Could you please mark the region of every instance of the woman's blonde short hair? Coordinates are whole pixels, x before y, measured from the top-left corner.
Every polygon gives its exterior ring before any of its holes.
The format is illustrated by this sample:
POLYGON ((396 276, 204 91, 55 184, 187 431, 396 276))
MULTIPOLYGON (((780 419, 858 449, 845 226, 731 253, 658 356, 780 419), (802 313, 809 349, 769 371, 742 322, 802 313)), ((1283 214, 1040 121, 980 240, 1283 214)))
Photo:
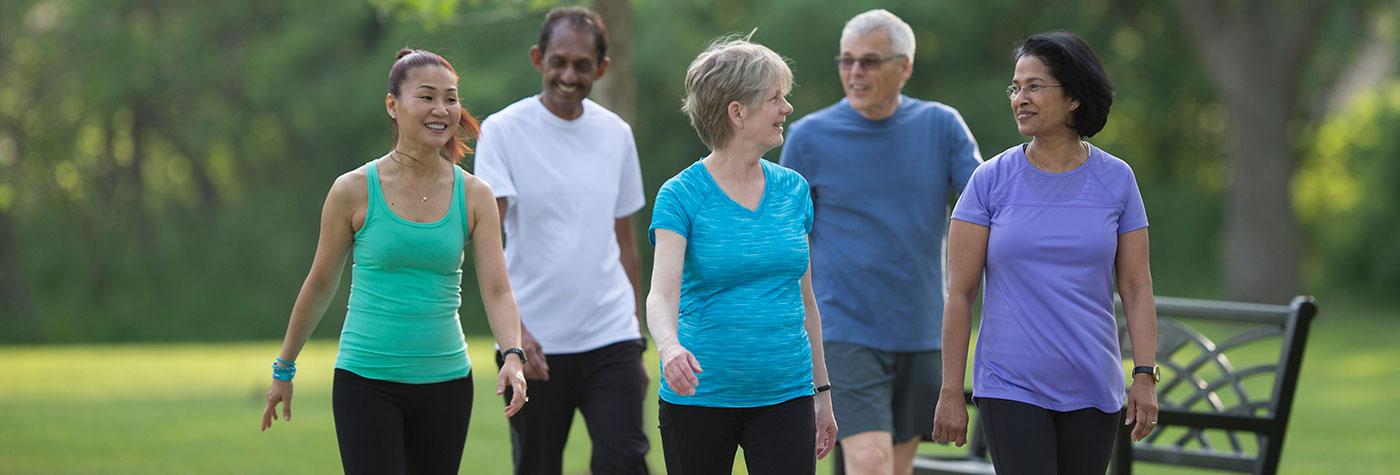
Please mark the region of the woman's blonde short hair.
POLYGON ((767 47, 751 42, 747 38, 731 35, 717 39, 692 61, 687 71, 685 82, 685 96, 682 108, 702 141, 711 151, 725 145, 735 132, 729 123, 727 111, 729 102, 737 101, 746 106, 754 105, 765 99, 764 95, 776 84, 781 94, 786 95, 792 88, 793 76, 786 60, 767 47))

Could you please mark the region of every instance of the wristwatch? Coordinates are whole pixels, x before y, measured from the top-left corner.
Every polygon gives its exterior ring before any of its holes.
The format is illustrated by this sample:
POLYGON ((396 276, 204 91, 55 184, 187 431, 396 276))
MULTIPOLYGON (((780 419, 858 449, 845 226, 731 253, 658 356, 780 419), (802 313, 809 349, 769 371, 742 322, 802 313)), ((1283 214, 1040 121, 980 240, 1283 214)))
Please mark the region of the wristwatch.
POLYGON ((525 353, 523 349, 518 347, 505 349, 501 352, 503 360, 506 356, 514 354, 519 357, 520 361, 522 365, 527 363, 527 359, 525 353))
POLYGON ((1154 365, 1152 366, 1135 366, 1132 371, 1132 376, 1134 377, 1138 374, 1146 374, 1151 376, 1153 382, 1156 383, 1160 382, 1161 377, 1160 368, 1154 365))

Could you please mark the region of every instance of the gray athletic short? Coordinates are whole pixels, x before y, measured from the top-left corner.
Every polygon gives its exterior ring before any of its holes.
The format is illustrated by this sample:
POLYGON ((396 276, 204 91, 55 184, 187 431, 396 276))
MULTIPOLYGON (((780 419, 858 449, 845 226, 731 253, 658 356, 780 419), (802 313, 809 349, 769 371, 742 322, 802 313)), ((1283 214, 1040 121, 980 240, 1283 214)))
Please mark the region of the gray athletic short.
POLYGON ((888 352, 850 343, 826 342, 823 347, 832 386, 833 407, 839 430, 838 439, 865 432, 876 431, 892 433, 895 445, 932 432, 934 412, 941 383, 941 352, 888 352))

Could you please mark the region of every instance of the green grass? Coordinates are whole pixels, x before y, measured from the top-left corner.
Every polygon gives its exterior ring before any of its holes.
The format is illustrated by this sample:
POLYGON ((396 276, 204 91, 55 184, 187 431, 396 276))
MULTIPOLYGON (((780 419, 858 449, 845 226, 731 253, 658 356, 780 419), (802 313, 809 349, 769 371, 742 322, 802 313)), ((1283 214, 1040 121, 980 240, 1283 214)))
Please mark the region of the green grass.
MULTIPOLYGON (((0 347, 0 474, 171 473, 336 473, 340 469, 330 409, 329 381, 335 349, 333 342, 313 342, 301 356, 292 423, 278 421, 268 432, 258 433, 258 421, 268 380, 268 364, 278 344, 176 344, 0 347)), ((1400 432, 1394 429, 1400 421, 1400 347, 1393 340, 1400 332, 1400 314, 1394 311, 1328 311, 1325 305, 1308 350, 1282 463, 1284 473, 1383 473, 1400 468, 1400 432)), ((461 473, 509 474, 509 443, 499 401, 494 395, 494 373, 488 340, 471 340, 471 357, 478 365, 475 408, 461 473)), ((566 473, 586 473, 589 449, 582 419, 576 420, 566 459, 566 473)), ((654 472, 664 472, 655 419, 654 390, 644 412, 653 447, 649 458, 654 472)), ((1139 473, 1197 473, 1143 466, 1139 473)), ((655 372, 655 353, 649 351, 647 368, 655 372)), ((828 464, 821 464, 818 473, 829 473, 828 464)), ((735 473, 744 472, 739 460, 735 473)))

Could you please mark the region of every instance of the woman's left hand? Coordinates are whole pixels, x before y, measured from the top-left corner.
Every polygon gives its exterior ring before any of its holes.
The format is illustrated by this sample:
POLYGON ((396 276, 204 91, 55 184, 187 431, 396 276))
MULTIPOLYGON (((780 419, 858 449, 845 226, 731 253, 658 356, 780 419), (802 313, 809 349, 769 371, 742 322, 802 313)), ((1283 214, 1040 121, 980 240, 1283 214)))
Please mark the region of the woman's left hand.
POLYGON ((834 416, 830 392, 825 391, 814 396, 816 438, 816 459, 822 459, 831 452, 834 447, 838 428, 834 416))
POLYGON ((527 384, 519 358, 505 357, 498 374, 498 383, 495 394, 499 396, 503 395, 507 386, 511 387, 513 393, 510 402, 505 409, 505 416, 509 418, 516 414, 528 400, 527 393, 527 384))
POLYGON ((1140 441, 1148 435, 1156 428, 1158 420, 1158 406, 1156 396, 1156 383, 1152 381, 1146 376, 1138 376, 1133 378, 1133 383, 1129 392, 1127 404, 1125 425, 1134 425, 1131 435, 1132 441, 1140 441))

